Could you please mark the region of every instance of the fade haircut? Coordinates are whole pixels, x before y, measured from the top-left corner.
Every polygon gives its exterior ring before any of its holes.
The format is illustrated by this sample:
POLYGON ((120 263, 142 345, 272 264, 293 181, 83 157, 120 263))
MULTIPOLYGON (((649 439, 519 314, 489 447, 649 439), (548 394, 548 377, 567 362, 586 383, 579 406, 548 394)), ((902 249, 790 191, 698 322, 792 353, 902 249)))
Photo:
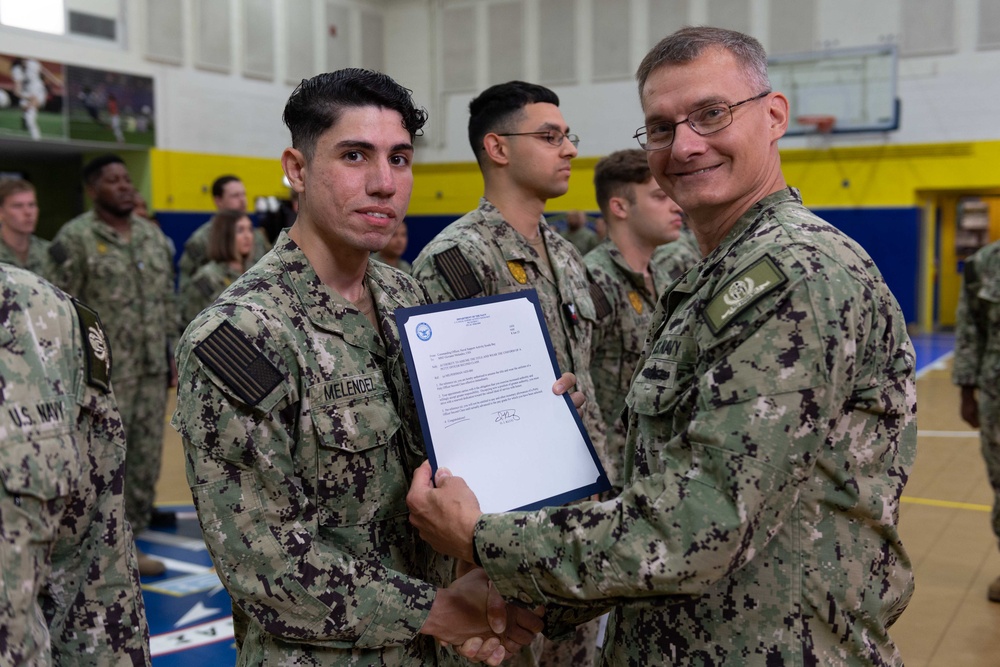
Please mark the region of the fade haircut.
POLYGON ((518 120, 523 116, 523 108, 529 104, 538 103, 548 103, 559 107, 559 98, 552 90, 540 85, 519 81, 511 81, 488 88, 469 103, 470 116, 468 130, 470 144, 480 166, 484 164, 483 160, 484 148, 483 139, 487 134, 514 131, 518 120))
POLYGON ((624 198, 631 204, 636 204, 634 185, 644 184, 652 178, 645 151, 641 149, 627 149, 614 152, 603 158, 596 164, 594 174, 595 193, 598 205, 606 221, 611 219, 609 207, 610 199, 614 197, 624 198))
POLYGON ((112 164, 120 164, 125 165, 124 161, 118 154, 107 154, 97 157, 88 162, 84 167, 82 171, 82 178, 85 185, 92 186, 100 177, 105 167, 112 164))
POLYGON ((24 192, 35 192, 35 188, 31 183, 23 179, 16 178, 12 179, 0 179, 0 206, 3 206, 8 197, 24 192))
POLYGON ((224 175, 219 177, 213 182, 211 190, 213 198, 220 198, 224 196, 225 186, 232 182, 241 182, 240 178, 234 175, 224 175))
POLYGON ((324 73, 302 81, 292 93, 283 111, 283 121, 291 132, 292 146, 301 152, 307 161, 311 161, 320 136, 337 122, 345 109, 373 106, 396 111, 402 116, 402 126, 410 133, 411 140, 420 134, 427 119, 426 110, 415 106, 410 91, 383 73, 359 68, 347 68, 332 72, 324 73))
POLYGON ((236 226, 239 221, 250 216, 244 212, 228 209, 217 212, 211 219, 206 253, 209 260, 221 262, 229 262, 235 259, 244 259, 236 256, 235 249, 236 226))
POLYGON ((645 84, 651 73, 663 66, 689 63, 699 57, 709 48, 721 48, 732 54, 743 70, 744 75, 749 83, 760 92, 771 90, 767 69, 767 55, 759 41, 748 35, 727 29, 705 26, 683 28, 661 40, 646 55, 637 69, 636 76, 641 101, 645 84))

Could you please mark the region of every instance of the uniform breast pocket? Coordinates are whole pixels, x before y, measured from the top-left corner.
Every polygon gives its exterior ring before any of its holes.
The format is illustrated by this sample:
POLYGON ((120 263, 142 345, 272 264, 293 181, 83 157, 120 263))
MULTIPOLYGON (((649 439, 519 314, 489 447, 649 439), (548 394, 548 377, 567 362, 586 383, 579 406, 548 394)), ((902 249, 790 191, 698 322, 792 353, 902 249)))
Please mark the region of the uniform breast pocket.
POLYGON ((318 440, 317 504, 320 508, 322 524, 328 527, 346 527, 384 520, 406 512, 405 497, 409 484, 408 473, 402 461, 398 439, 401 434, 401 422, 387 392, 362 398, 314 407, 311 416, 318 440))
POLYGON ((694 398, 691 388, 694 378, 695 365, 691 362, 657 356, 651 356, 637 372, 626 399, 627 406, 635 415, 637 422, 634 426, 642 436, 640 444, 644 451, 636 451, 636 461, 640 474, 649 474, 661 469, 661 460, 665 453, 662 448, 689 422, 693 410, 694 398))
POLYGON ((91 273, 96 279, 108 281, 117 281, 126 279, 130 271, 130 267, 124 258, 104 253, 99 253, 88 258, 89 267, 91 273))
POLYGON ((55 538, 68 499, 74 492, 79 482, 81 464, 74 439, 68 429, 62 428, 48 431, 43 437, 13 438, 5 444, 0 453, 0 475, 4 491, 0 511, 0 533, 11 543, 48 543, 55 538))

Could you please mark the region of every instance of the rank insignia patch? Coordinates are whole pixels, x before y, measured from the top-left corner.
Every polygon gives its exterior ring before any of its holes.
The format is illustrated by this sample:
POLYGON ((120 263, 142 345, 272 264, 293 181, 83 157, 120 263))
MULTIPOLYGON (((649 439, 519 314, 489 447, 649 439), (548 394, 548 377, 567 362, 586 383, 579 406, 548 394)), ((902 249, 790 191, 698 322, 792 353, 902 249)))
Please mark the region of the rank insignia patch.
POLYGON ((507 261, 507 266, 512 276, 518 283, 523 285, 527 283, 527 275, 522 263, 514 261, 507 261))
POLYGON ((628 291, 628 297, 629 301, 633 308, 638 314, 642 314, 644 307, 644 305, 640 296, 637 292, 633 291, 628 291))

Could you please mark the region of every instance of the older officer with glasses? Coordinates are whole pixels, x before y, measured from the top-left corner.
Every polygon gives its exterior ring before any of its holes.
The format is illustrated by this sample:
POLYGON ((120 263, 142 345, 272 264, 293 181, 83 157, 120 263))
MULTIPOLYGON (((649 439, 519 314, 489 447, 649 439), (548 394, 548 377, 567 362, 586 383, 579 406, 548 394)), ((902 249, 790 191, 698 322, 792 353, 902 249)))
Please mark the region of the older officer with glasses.
MULTIPOLYGON (((570 132, 558 106, 560 100, 552 90, 530 83, 513 81, 488 88, 470 103, 469 139, 485 181, 485 193, 477 208, 446 228, 426 246, 414 262, 414 277, 421 281, 435 302, 508 293, 531 288, 536 289, 561 371, 576 373, 578 389, 590 400, 581 417, 600 456, 604 455, 604 423, 597 405, 590 372, 591 336, 599 312, 591 298, 591 289, 583 259, 572 245, 546 224, 543 214, 547 200, 565 194, 579 138, 570 132)), ((592 665, 596 656, 597 625, 592 623, 578 629, 577 639, 535 651, 548 657, 541 664, 592 665)), ((516 664, 534 666, 536 658, 524 650, 516 664)), ((610 313, 605 300, 603 314, 610 313)))
POLYGON ((686 28, 662 40, 644 59, 637 74, 646 123, 637 133, 656 181, 686 212, 705 259, 661 296, 627 398, 626 486, 614 501, 485 516, 462 480, 439 471, 435 489, 427 465, 417 471, 408 497, 412 520, 437 550, 481 563, 502 595, 545 605, 551 614, 562 605, 598 613, 613 605, 603 656, 604 665, 903 665, 888 630, 905 608, 913 591, 912 569, 897 532, 899 499, 913 462, 916 441, 914 356, 902 313, 870 258, 856 243, 808 211, 783 178, 777 145, 789 122, 788 99, 769 90, 766 53, 754 38, 725 29, 686 28))

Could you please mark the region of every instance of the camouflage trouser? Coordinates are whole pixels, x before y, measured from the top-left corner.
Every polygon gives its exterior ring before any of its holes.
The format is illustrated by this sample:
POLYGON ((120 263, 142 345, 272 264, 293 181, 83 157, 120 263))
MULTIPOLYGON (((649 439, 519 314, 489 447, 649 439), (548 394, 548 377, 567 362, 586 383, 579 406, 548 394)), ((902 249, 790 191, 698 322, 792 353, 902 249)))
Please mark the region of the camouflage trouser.
POLYGON ((992 513, 992 529, 1000 541, 1000 396, 989 395, 986 391, 980 391, 978 397, 981 432, 981 450, 986 466, 988 478, 994 494, 994 499, 992 513))
POLYGON ((126 515, 136 536, 148 527, 152 513, 156 483, 159 476, 162 456, 167 397, 167 375, 147 376, 115 380, 113 388, 121 414, 126 436, 126 470, 124 494, 126 515))

